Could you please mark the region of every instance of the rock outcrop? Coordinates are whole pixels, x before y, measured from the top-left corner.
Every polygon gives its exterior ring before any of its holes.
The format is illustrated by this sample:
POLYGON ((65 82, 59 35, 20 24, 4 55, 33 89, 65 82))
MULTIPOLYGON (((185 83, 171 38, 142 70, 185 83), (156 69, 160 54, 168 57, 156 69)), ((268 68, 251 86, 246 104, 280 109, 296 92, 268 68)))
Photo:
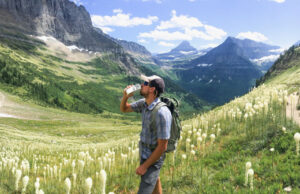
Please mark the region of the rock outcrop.
POLYGON ((24 31, 38 35, 50 35, 61 41, 67 45, 75 45, 82 48, 95 51, 110 51, 115 53, 124 52, 118 44, 106 37, 96 31, 92 25, 92 22, 89 14, 83 6, 78 6, 74 3, 67 0, 0 0, 0 23, 5 25, 9 24, 24 31))

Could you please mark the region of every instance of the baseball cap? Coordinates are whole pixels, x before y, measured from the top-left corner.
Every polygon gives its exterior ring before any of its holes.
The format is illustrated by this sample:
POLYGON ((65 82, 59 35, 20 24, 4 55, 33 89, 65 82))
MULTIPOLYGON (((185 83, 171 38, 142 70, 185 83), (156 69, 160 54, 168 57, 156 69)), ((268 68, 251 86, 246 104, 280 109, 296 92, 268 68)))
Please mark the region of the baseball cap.
POLYGON ((145 81, 149 82, 149 86, 151 87, 155 87, 156 89, 159 93, 159 94, 164 92, 165 86, 164 80, 160 77, 156 75, 148 76, 150 77, 143 75, 141 75, 141 79, 145 81))

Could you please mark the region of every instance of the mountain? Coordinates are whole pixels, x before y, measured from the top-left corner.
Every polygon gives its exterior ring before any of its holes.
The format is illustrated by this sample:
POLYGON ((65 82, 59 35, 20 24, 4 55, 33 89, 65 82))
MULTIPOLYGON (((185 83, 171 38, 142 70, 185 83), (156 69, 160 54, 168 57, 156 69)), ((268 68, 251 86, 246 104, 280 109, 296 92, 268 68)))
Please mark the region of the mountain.
POLYGON ((95 51, 107 51, 122 52, 119 45, 98 33, 94 28, 89 14, 83 6, 78 6, 74 3, 67 0, 36 1, 34 0, 0 0, 1 18, 1 25, 7 26, 12 26, 29 34, 42 35, 46 34, 54 37, 67 45, 75 45, 82 48, 95 51))
POLYGON ((295 43, 294 46, 299 46, 300 45, 300 41, 299 41, 295 43))
MULTIPOLYGON (((150 54, 145 51, 145 48, 135 43, 113 39, 96 28, 92 26, 90 16, 83 6, 78 6, 67 0, 45 0, 41 1, 31 0, 0 0, 0 87, 7 92, 20 96, 25 100, 29 99, 44 106, 50 106, 76 112, 87 113, 119 112, 119 105, 121 92, 127 85, 140 82, 138 77, 142 73, 149 75, 158 73, 138 63, 132 53, 140 53, 141 57, 150 54)), ((165 79, 168 95, 181 99, 181 112, 193 112, 209 108, 208 104, 180 87, 162 74, 165 79)))
POLYGON ((197 52, 197 49, 191 46, 189 42, 188 41, 184 41, 182 42, 175 48, 170 51, 170 53, 174 53, 187 52, 197 52))
POLYGON ((201 55, 205 54, 204 53, 203 51, 198 51, 197 49, 190 45, 191 44, 187 41, 183 41, 176 47, 169 52, 165 53, 158 54, 154 56, 155 59, 161 62, 162 65, 170 65, 172 66, 184 63, 187 61, 191 60, 200 56, 201 55))
POLYGON ((254 84, 256 79, 258 79, 262 74, 260 70, 248 59, 248 56, 258 56, 260 55, 250 51, 250 49, 244 49, 242 44, 234 38, 228 37, 222 44, 208 52, 208 53, 198 58, 193 60, 189 63, 182 65, 185 69, 181 70, 177 70, 177 74, 180 78, 181 86, 196 94, 201 98, 213 103, 222 104, 232 99, 236 96, 244 95, 254 84))
POLYGON ((269 45, 251 40, 247 39, 243 40, 231 37, 228 37, 223 44, 212 50, 205 55, 198 58, 185 65, 190 66, 194 66, 200 63, 208 63, 204 61, 213 61, 215 57, 218 57, 218 61, 223 61, 223 59, 219 57, 226 53, 228 54, 233 51, 234 48, 234 53, 239 56, 240 56, 249 60, 257 66, 263 73, 268 70, 268 69, 279 56, 282 51, 281 51, 280 47, 276 46, 269 45))
POLYGON ((300 67, 300 45, 296 46, 294 45, 291 47, 281 55, 278 59, 268 71, 266 74, 257 81, 257 86, 270 80, 274 77, 281 74, 287 70, 292 68, 298 66, 298 70, 300 67))

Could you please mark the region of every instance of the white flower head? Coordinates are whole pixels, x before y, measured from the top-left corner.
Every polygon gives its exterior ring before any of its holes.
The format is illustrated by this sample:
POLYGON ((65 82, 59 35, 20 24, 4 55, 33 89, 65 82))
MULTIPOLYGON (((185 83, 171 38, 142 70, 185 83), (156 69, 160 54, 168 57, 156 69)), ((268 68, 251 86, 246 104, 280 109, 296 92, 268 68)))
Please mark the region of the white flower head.
POLYGON ((27 186, 29 181, 29 177, 28 176, 24 176, 22 180, 23 186, 22 192, 25 193, 26 191, 27 186))
POLYGON ((71 182, 69 178, 67 177, 64 182, 65 183, 66 193, 69 194, 71 189, 71 182))
POLYGON ((246 165, 246 169, 250 169, 252 165, 251 162, 247 162, 246 165))
POLYGON ((88 177, 90 178, 88 178, 85 180, 85 184, 86 190, 88 194, 91 194, 92 183, 92 181, 93 183, 92 178, 88 177))

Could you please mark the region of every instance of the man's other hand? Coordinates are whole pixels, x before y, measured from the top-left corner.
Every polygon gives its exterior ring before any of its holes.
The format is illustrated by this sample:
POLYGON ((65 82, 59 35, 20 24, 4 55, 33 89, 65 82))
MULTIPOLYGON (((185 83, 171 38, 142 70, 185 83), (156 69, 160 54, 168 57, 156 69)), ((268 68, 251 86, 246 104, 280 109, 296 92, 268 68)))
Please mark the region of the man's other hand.
POLYGON ((141 176, 145 174, 147 172, 147 168, 146 168, 142 165, 140 165, 136 170, 136 174, 141 176))

